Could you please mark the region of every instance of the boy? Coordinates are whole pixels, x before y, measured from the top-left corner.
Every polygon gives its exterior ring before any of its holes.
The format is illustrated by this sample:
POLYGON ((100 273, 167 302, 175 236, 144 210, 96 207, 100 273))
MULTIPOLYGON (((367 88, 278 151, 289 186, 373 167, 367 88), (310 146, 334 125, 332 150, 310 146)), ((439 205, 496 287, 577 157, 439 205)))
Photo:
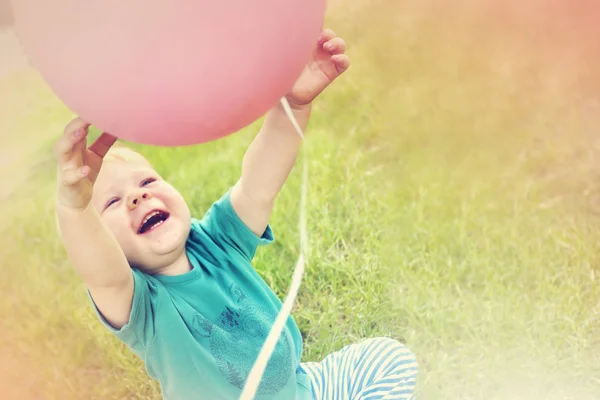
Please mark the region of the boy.
MULTIPOLYGON (((244 157, 241 178, 200 220, 193 219, 186 203, 178 191, 160 177, 145 158, 130 149, 112 147, 117 139, 105 133, 87 149, 85 139, 89 125, 77 118, 68 125, 55 147, 59 167, 57 214, 61 235, 71 262, 83 280, 102 323, 146 362, 148 374, 159 381, 165 399, 238 399, 260 349, 281 306, 280 302, 250 265, 257 246, 273 241, 269 220, 274 201, 295 163, 301 141, 281 107, 276 105, 266 116, 264 125, 244 157)), ((416 372, 414 358, 405 347, 391 340, 380 340, 345 349, 330 356, 340 360, 352 353, 355 361, 347 371, 354 383, 343 389, 334 389, 339 398, 363 398, 363 392, 374 398, 410 398, 416 372), (378 353, 377 366, 365 363, 366 355, 378 353), (377 382, 390 389, 384 393, 374 389, 377 382), (360 369, 360 365, 370 367, 369 375, 360 369), (394 385, 381 382, 386 380, 394 380, 394 385)), ((343 373, 327 379, 327 369, 316 363, 301 365, 302 339, 294 320, 290 317, 271 357, 257 393, 257 399, 304 399, 325 398, 324 391, 343 386, 343 373)), ((344 41, 327 29, 319 39, 311 60, 287 97, 301 128, 306 129, 313 99, 350 66, 344 41)))

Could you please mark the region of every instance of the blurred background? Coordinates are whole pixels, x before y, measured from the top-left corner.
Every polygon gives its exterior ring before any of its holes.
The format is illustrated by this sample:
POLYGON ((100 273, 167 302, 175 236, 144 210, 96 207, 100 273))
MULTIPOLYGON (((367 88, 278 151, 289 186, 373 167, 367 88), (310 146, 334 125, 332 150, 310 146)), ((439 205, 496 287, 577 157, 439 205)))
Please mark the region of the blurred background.
MULTIPOLYGON (((390 336, 405 342, 416 354, 421 366, 418 388, 420 399, 564 399, 590 400, 600 398, 600 258, 598 254, 600 197, 598 157, 600 153, 600 5, 588 0, 473 1, 405 0, 330 0, 326 24, 347 40, 352 68, 317 101, 305 150, 310 153, 309 227, 311 234, 310 263, 294 314, 305 340, 304 361, 315 361, 346 344, 371 336, 390 336)), ((9 1, 0 0, 0 118, 2 231, 0 297, 0 397, 6 399, 160 399, 158 385, 147 377, 143 364, 100 326, 56 236, 53 212, 55 168, 51 146, 72 116, 28 64, 12 27, 9 1)), ((238 178, 241 157, 258 129, 260 121, 234 135, 205 145, 168 149, 136 145, 185 196, 197 217, 238 178)), ((280 195, 272 222, 278 242, 258 253, 255 267, 281 298, 286 294, 298 248, 297 212, 300 177, 296 171, 280 195)))
POLYGON ((0 25, 3 26, 12 24, 14 21, 12 13, 12 9, 10 1, 4 0, 0 3, 0 25))

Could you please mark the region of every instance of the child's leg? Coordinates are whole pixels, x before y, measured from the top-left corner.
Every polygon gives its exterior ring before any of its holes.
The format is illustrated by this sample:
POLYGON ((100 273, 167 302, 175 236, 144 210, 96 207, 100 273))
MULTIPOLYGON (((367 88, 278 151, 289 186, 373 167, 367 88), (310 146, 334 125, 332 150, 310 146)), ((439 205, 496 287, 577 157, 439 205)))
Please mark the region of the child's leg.
POLYGON ((360 343, 347 346, 340 350, 329 355, 322 361, 318 363, 303 363, 302 366, 309 376, 311 380, 316 400, 374 400, 411 399, 415 388, 418 366, 415 356, 408 348, 393 339, 385 338, 373 338, 360 343))

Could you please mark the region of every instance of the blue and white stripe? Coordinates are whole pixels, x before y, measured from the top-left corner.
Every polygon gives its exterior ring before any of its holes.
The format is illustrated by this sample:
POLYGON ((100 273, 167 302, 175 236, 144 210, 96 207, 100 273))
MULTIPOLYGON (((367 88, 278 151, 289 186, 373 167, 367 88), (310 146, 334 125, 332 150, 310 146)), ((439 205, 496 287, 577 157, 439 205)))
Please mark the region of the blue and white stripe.
POLYGON ((340 350, 329 355, 320 362, 301 363, 302 368, 309 376, 312 384, 314 400, 404 400, 413 399, 417 378, 418 366, 415 356, 406 346, 395 340, 388 338, 375 338, 366 340, 360 343, 347 346, 340 350))

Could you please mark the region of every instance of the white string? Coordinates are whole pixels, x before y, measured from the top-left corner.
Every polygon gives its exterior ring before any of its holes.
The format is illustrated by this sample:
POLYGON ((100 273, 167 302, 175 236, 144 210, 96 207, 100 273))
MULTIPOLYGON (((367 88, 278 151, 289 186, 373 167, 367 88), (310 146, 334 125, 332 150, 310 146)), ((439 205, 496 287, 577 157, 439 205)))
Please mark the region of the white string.
MULTIPOLYGON (((290 315, 300 287, 305 268, 305 254, 308 244, 308 240, 305 215, 308 180, 308 165, 306 157, 306 152, 304 152, 303 175, 301 191, 299 224, 300 234, 300 254, 296 264, 291 283, 290 288, 281 309, 249 375, 241 395, 240 400, 252 400, 256 394, 266 367, 287 320, 290 315)), ((300 137, 304 140, 304 135, 295 118, 287 100, 283 97, 280 101, 287 115, 300 137)))

